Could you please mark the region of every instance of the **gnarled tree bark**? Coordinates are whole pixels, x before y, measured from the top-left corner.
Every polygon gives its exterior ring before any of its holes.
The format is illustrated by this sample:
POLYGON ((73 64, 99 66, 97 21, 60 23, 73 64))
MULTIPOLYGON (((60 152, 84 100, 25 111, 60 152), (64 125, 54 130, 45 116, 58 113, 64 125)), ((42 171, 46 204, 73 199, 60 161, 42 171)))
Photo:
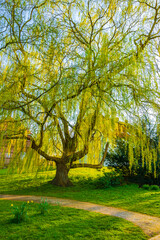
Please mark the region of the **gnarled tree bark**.
POLYGON ((65 163, 61 162, 60 163, 56 163, 56 174, 54 179, 50 182, 51 184, 64 187, 71 186, 73 185, 71 181, 69 179, 68 175, 69 169, 65 163))

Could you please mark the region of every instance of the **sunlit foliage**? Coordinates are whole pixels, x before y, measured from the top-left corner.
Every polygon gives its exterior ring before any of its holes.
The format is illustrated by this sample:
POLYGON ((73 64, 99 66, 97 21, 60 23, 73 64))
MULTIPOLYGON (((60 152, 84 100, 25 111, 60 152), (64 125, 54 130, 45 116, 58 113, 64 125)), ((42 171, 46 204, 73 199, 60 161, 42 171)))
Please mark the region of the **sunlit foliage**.
POLYGON ((39 161, 44 164, 45 159, 49 162, 55 162, 57 166, 56 184, 63 185, 69 184, 67 177, 63 180, 70 168, 79 166, 99 167, 107 152, 108 143, 114 142, 117 135, 121 134, 130 139, 129 151, 131 167, 133 162, 133 148, 135 144, 139 145, 144 157, 144 161, 148 161, 148 165, 150 169, 150 161, 156 161, 156 150, 150 151, 146 137, 140 127, 135 127, 134 122, 138 120, 139 113, 144 104, 156 111, 160 109, 159 77, 158 72, 159 50, 159 38, 160 6, 158 1, 136 1, 132 0, 82 1, 31 1, 15 0, 1 3, 2 8, 1 13, 0 28, 4 36, 0 39, 1 49, 0 108, 1 121, 11 118, 21 123, 21 125, 31 133, 28 137, 27 132, 19 133, 17 128, 16 138, 27 139, 31 141, 33 150, 23 163, 21 169, 32 168, 40 164, 34 163, 39 161), (106 144, 105 153, 101 154, 106 144), (123 134, 124 128, 128 130, 123 134), (126 118, 129 123, 124 123, 126 118))

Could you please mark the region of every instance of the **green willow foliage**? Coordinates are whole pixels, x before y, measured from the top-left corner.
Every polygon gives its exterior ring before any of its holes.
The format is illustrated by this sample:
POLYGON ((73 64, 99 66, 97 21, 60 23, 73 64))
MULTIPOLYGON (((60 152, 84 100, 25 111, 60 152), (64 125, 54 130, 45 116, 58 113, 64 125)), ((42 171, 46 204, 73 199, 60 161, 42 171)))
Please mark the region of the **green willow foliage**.
POLYGON ((27 139, 32 142, 32 149, 24 161, 20 161, 21 171, 28 168, 35 169, 41 161, 42 166, 46 162, 55 162, 57 166, 61 164, 66 166, 68 172, 71 167, 82 166, 93 167, 93 163, 98 165, 102 158, 102 151, 106 142, 113 143, 118 135, 128 138, 129 144, 130 165, 133 165, 133 146, 138 145, 144 160, 148 162, 148 169, 152 161, 156 163, 157 149, 150 149, 148 141, 140 126, 135 127, 134 122, 138 122, 138 116, 143 106, 147 106, 155 111, 160 109, 159 77, 157 69, 159 57, 159 36, 160 6, 158 1, 147 0, 141 1, 127 0, 129 1, 117 0, 57 1, 37 1, 9 0, 1 3, 0 20, 0 28, 2 35, 0 42, 1 55, 0 102, 0 113, 2 126, 6 120, 11 118, 14 122, 19 123, 20 128, 14 123, 12 129, 14 133, 8 133, 7 128, 0 140, 9 137, 18 142, 15 138, 27 139), (23 128, 23 133, 18 131, 23 128), (126 118, 128 122, 124 123, 126 118))

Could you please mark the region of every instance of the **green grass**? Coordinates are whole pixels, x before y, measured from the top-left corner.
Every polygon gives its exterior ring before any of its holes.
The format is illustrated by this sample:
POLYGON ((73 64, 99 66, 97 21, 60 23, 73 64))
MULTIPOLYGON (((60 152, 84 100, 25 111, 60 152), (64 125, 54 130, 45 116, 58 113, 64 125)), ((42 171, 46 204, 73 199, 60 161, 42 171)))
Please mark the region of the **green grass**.
POLYGON ((65 188, 53 186, 47 182, 52 179, 54 175, 54 172, 49 172, 47 177, 46 173, 39 173, 36 179, 35 179, 33 174, 11 175, 0 175, 0 194, 17 194, 30 195, 51 196, 63 198, 67 198, 74 199, 82 201, 86 201, 110 206, 118 207, 133 211, 144 213, 151 215, 160 217, 160 190, 147 190, 140 188, 136 185, 127 185, 109 188, 107 189, 96 189, 91 185, 87 184, 89 178, 95 178, 102 173, 95 170, 89 171, 86 169, 80 169, 77 173, 77 169, 70 172, 70 176, 74 182, 75 186, 65 188))
POLYGON ((11 209, 11 203, 17 206, 21 206, 22 202, 14 202, 6 200, 0 200, 0 239, 2 240, 6 239, 15 240, 25 239, 34 240, 38 239, 73 240, 99 240, 139 240, 144 240, 149 238, 138 228, 131 223, 123 219, 102 215, 102 214, 86 212, 86 211, 69 208, 63 208, 60 206, 50 206, 48 213, 44 216, 39 214, 39 208, 37 203, 28 204, 28 217, 26 221, 21 223, 17 224, 13 222, 13 215, 11 209))
POLYGON ((0 175, 4 175, 7 174, 7 168, 5 169, 0 169, 0 175))

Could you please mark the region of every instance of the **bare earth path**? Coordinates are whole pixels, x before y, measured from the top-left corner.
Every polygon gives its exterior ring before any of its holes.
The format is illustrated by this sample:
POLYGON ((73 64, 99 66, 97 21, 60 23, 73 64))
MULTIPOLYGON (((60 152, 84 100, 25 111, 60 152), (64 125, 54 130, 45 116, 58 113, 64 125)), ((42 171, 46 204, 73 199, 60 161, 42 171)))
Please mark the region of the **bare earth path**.
MULTIPOLYGON (((109 207, 92 203, 87 202, 83 202, 75 200, 57 198, 53 197, 44 197, 43 195, 43 198, 47 198, 48 203, 49 203, 53 205, 61 205, 61 206, 74 208, 86 210, 88 211, 100 213, 113 216, 122 218, 127 220, 133 223, 141 228, 144 232, 146 234, 149 236, 156 236, 150 239, 151 240, 160 240, 160 229, 160 218, 151 216, 144 214, 134 212, 125 210, 123 209, 113 207, 109 207)), ((11 195, 0 195, 0 199, 11 200, 26 201, 30 201, 32 200, 36 202, 40 202, 41 200, 41 196, 31 196, 11 195)))

